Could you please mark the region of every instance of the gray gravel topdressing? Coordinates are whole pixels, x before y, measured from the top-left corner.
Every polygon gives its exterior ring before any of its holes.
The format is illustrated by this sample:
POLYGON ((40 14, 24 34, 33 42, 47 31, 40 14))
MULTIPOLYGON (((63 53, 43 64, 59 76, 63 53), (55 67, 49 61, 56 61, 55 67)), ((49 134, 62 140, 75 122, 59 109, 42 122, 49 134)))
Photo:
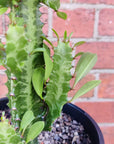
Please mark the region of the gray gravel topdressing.
POLYGON ((63 113, 62 112, 62 116, 55 121, 53 125, 52 130, 51 132, 43 132, 39 135, 38 139, 40 144, 92 144, 90 140, 88 135, 86 134, 82 125, 75 120, 72 120, 71 117, 63 113))

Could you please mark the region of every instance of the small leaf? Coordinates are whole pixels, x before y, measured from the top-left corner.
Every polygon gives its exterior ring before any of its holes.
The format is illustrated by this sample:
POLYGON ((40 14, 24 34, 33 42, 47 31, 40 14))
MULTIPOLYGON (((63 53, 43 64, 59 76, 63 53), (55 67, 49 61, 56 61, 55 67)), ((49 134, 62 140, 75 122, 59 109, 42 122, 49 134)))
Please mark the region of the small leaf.
POLYGON ((44 76, 45 72, 43 68, 42 67, 38 67, 40 68, 35 69, 33 73, 32 80, 33 85, 36 92, 40 97, 42 99, 44 98, 42 96, 43 88, 44 76))
POLYGON ((73 34, 73 33, 72 31, 68 37, 69 42, 71 38, 73 34))
POLYGON ((64 34, 64 41, 68 40, 67 39, 67 31, 65 31, 64 34))
POLYGON ((73 57, 75 58, 82 55, 83 53, 84 55, 84 52, 80 52, 78 53, 73 57))
POLYGON ((67 14, 63 12, 57 11, 57 16, 65 20, 67 19, 67 14))
POLYGON ((90 81, 83 85, 77 92, 71 100, 72 101, 81 96, 88 92, 100 84, 102 82, 99 80, 92 80, 94 81, 90 81))
POLYGON ((87 53, 89 52, 82 54, 82 55, 77 64, 75 72, 76 72, 76 77, 75 81, 74 86, 77 84, 79 80, 83 78, 93 67, 95 64, 97 60, 97 55, 92 53, 87 53))
POLYGON ((42 38, 46 41, 54 48, 53 44, 45 37, 42 36, 42 38))
MULTIPOLYGON (((44 46, 43 44, 44 48, 38 48, 31 52, 31 54, 34 54, 39 52, 43 52, 44 53, 45 67, 46 65, 45 72, 45 80, 46 82, 49 77, 51 73, 53 67, 53 63, 50 57, 50 49, 48 49, 47 45, 44 44, 44 46)), ((43 97, 40 95, 39 95, 39 96, 43 97)), ((38 94, 38 91, 37 92, 38 94)), ((40 92, 40 94, 41 94, 41 93, 40 92)))
MULTIPOLYGON (((53 67, 53 63, 50 57, 50 55, 48 55, 48 51, 46 47, 45 48, 44 54, 45 66, 46 66, 45 71, 45 81, 47 81, 52 71, 53 67)), ((45 46, 45 45, 44 44, 44 46, 45 46)))
POLYGON ((59 36, 57 32, 53 29, 52 30, 55 34, 57 36, 58 42, 59 40, 59 36))
POLYGON ((32 111, 30 110, 28 110, 24 115, 21 122, 20 131, 23 129, 25 130, 27 127, 34 119, 35 118, 32 111))
POLYGON ((43 121, 39 121, 35 123, 31 126, 27 135, 27 140, 26 141, 27 143, 35 139, 42 131, 44 127, 44 122, 43 121))
POLYGON ((56 11, 59 9, 60 5, 60 0, 42 0, 40 1, 49 7, 55 10, 56 11))
POLYGON ((39 52, 44 52, 46 50, 43 48, 37 48, 35 49, 30 53, 31 55, 39 52))
POLYGON ((3 7, 1 8, 0 9, 0 15, 4 14, 8 9, 9 8, 3 7))
POLYGON ((81 41, 76 43, 75 43, 73 47, 76 47, 81 45, 85 43, 85 41, 81 41))

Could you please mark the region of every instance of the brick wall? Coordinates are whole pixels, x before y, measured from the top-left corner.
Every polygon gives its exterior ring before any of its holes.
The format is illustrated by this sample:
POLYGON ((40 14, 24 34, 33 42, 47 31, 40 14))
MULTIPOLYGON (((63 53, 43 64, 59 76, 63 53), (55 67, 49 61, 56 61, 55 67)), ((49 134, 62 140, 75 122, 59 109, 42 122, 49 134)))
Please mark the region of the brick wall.
MULTIPOLYGON (((44 13, 41 19, 43 22, 47 23, 43 28, 44 33, 46 34, 51 41, 55 42, 57 38, 53 34, 51 28, 53 27, 59 34, 62 37, 65 30, 67 30, 69 35, 73 31, 73 36, 71 40, 73 42, 75 42, 83 40, 87 42, 87 43, 83 45, 76 48, 76 52, 81 51, 89 51, 95 53, 97 53, 98 57, 98 61, 95 66, 93 70, 82 80, 76 88, 69 93, 69 97, 73 95, 77 89, 83 85, 87 81, 95 79, 98 80, 99 78, 103 82, 96 88, 75 101, 74 103, 82 108, 88 112, 97 122, 101 128, 104 135, 105 141, 106 144, 113 144, 114 140, 114 64, 113 60, 114 56, 114 0, 61 0, 61 9, 68 14, 68 18, 66 21, 59 19, 53 11, 44 7, 40 10, 44 13)), ((0 97, 4 97, 7 92, 7 88, 3 85, 7 80, 7 79, 4 73, 4 68, 0 66, 0 97)), ((7 30, 7 26, 8 20, 7 15, 3 15, 5 16, 0 16, 0 38, 5 42, 4 35, 7 30)))

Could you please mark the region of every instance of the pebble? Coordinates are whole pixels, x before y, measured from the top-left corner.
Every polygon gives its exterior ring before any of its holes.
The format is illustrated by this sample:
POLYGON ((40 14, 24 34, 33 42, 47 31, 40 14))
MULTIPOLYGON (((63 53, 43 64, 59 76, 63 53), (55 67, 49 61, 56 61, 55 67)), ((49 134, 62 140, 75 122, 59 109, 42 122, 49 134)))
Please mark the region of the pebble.
POLYGON ((43 144, 42 143, 43 140, 44 144, 91 144, 91 142, 88 136, 85 132, 83 126, 75 120, 72 120, 71 117, 63 113, 62 112, 62 117, 58 118, 53 125, 52 130, 51 132, 43 132, 39 135, 38 140, 39 140, 39 144, 43 144))

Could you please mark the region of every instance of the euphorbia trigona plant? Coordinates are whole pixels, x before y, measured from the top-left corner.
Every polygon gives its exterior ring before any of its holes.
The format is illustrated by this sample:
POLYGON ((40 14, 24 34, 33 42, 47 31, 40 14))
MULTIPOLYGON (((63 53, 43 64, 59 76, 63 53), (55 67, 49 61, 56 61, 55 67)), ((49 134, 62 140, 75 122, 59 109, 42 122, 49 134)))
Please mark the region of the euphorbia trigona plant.
POLYGON ((74 96, 69 102, 67 99, 68 92, 89 72, 96 62, 98 55, 87 52, 86 53, 82 52, 78 53, 73 57, 72 54, 73 48, 79 45, 83 44, 83 42, 76 43, 72 48, 70 45, 70 40, 72 33, 68 36, 66 31, 65 31, 63 40, 60 40, 58 35, 56 31, 52 29, 55 34, 56 34, 58 41, 57 47, 54 47, 50 41, 45 37, 42 31, 43 23, 40 21, 41 13, 39 9, 42 3, 55 10, 58 16, 64 19, 67 18, 66 14, 58 11, 60 4, 60 0, 0 0, 0 14, 4 14, 9 7, 10 9, 9 17, 10 21, 6 35, 6 44, 4 45, 0 42, 0 64, 6 68, 6 72, 8 79, 6 84, 8 88, 8 94, 7 94, 9 101, 8 105, 11 111, 11 124, 10 126, 3 114, 2 118, 2 122, 0 124, 0 138, 1 144, 8 143, 8 144, 12 143, 16 144, 27 143, 36 144, 38 143, 37 138, 38 134, 43 130, 50 130, 51 126, 55 119, 59 117, 61 113, 62 108, 65 103, 70 102, 80 96, 84 94, 99 84, 101 82, 96 80, 88 82, 78 90, 74 96), (76 66, 73 76, 71 74, 72 62, 77 56, 81 56, 76 66), (51 58, 50 55, 50 50, 47 45, 43 43, 43 39, 47 41, 52 47, 55 55, 51 58), (70 81, 72 77, 75 77, 75 81, 73 87, 70 87, 70 81))

